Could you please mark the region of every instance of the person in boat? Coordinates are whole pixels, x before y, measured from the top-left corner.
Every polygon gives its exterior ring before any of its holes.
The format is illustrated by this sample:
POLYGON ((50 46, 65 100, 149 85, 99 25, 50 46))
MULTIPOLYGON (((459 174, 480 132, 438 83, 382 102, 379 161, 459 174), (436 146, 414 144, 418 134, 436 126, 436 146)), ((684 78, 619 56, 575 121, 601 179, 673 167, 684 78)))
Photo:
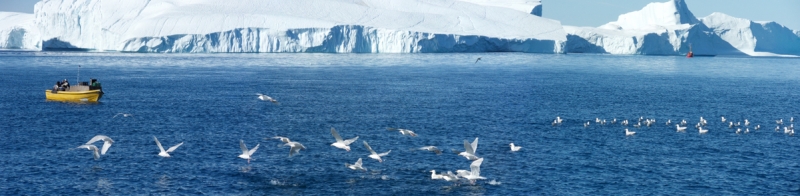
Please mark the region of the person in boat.
POLYGON ((61 86, 63 89, 64 90, 69 89, 70 87, 69 83, 67 79, 64 79, 61 85, 61 86))
POLYGON ((58 92, 60 85, 60 81, 57 81, 53 87, 52 91, 50 92, 52 93, 56 93, 57 90, 58 92))

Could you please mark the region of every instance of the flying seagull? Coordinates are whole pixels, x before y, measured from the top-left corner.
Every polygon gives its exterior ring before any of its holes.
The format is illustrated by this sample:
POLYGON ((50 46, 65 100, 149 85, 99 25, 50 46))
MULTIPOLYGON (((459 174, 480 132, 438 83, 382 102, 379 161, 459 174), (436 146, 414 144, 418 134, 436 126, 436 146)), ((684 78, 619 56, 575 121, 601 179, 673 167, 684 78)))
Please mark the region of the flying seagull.
POLYGON ((382 157, 387 155, 392 151, 390 150, 386 152, 382 153, 379 154, 374 151, 365 140, 363 143, 365 147, 369 150, 371 154, 368 156, 371 158, 380 161, 378 162, 382 162, 381 156, 382 157))
POLYGON ((412 131, 407 129, 391 128, 391 127, 386 129, 389 131, 399 131, 402 135, 406 135, 414 137, 418 136, 412 131))
POLYGON ((169 153, 173 152, 175 150, 184 143, 182 142, 180 143, 169 148, 170 149, 164 150, 164 149, 158 139, 154 136, 154 139, 160 151, 161 152, 157 155, 163 157, 170 157, 169 153))
POLYGON ((114 142, 110 137, 103 135, 95 135, 91 140, 84 144, 92 144, 98 141, 104 141, 101 152, 102 155, 105 155, 107 151, 114 142))
POLYGON ((478 142, 478 138, 476 136, 476 138, 471 144, 466 141, 468 140, 464 140, 464 143, 465 151, 458 154, 461 156, 463 156, 469 160, 475 160, 479 159, 475 154, 475 153, 477 149, 478 142))
POLYGON ((122 117, 129 117, 133 115, 131 114, 123 113, 119 113, 115 115, 111 118, 116 118, 117 116, 122 115, 122 117))
POLYGON ((482 57, 478 57, 475 62, 474 64, 475 64, 482 59, 480 58, 482 57))
POLYGON ((360 137, 356 136, 357 137, 353 138, 347 140, 343 140, 336 130, 333 128, 331 128, 331 131, 330 131, 334 138, 335 138, 336 142, 332 143, 331 146, 333 146, 337 148, 343 149, 349 152, 351 150, 350 149, 349 145, 357 140, 360 137))
POLYGON ((359 170, 366 171, 366 168, 362 167, 362 160, 360 157, 354 164, 350 164, 346 163, 345 166, 353 170, 359 170))
POLYGON ((288 146, 290 146, 290 152, 289 156, 293 156, 292 155, 297 153, 302 149, 306 149, 301 143, 297 142, 290 142, 283 145, 288 146))
POLYGON ((100 153, 99 155, 98 149, 95 145, 89 144, 84 144, 86 145, 82 145, 75 148, 78 149, 85 149, 93 151, 95 161, 96 159, 97 161, 100 157, 100 153))
POLYGON ((242 151, 242 154, 237 157, 244 159, 245 159, 248 161, 248 165, 250 163, 251 157, 258 148, 260 144, 258 144, 253 148, 248 150, 248 149, 244 143, 243 140, 240 140, 240 147, 242 151))
POLYGON ((437 154, 438 155, 440 155, 442 153, 440 149, 439 149, 435 146, 425 146, 418 149, 423 150, 425 150, 433 152, 437 154))

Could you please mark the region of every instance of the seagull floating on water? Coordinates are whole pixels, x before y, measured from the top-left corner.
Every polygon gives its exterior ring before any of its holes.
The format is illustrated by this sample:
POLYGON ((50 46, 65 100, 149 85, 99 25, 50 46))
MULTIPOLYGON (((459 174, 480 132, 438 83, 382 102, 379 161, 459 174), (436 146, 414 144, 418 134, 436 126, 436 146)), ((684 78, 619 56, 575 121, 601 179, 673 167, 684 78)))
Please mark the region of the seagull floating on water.
POLYGON ((407 129, 391 128, 391 127, 386 129, 389 131, 399 131, 402 135, 406 135, 414 137, 418 136, 412 131, 407 129))
POLYGON ((435 170, 430 170, 431 174, 431 179, 435 179, 434 180, 438 179, 442 179, 445 177, 442 175, 437 175, 435 170))
POLYGON ((98 149, 95 145, 89 144, 84 144, 86 145, 82 145, 75 148, 78 149, 87 149, 93 151, 94 159, 97 160, 100 158, 100 153, 99 155, 98 149))
POLYGON ((154 136, 154 139, 160 151, 161 152, 157 155, 163 157, 170 157, 169 153, 173 152, 175 150, 184 143, 182 142, 180 143, 171 147, 167 150, 164 150, 164 149, 158 139, 154 136))
POLYGON ((636 132, 630 131, 627 129, 625 129, 625 135, 627 136, 631 136, 635 134, 636 134, 636 132))
POLYGON ((514 152, 518 151, 523 147, 519 146, 515 146, 514 143, 510 143, 509 146, 510 144, 510 148, 512 152, 514 152))
POLYGON ((433 152, 437 154, 438 155, 440 155, 442 153, 440 149, 439 149, 435 146, 425 146, 418 149, 423 150, 425 150, 433 152))
POLYGON ((469 160, 476 160, 480 158, 478 157, 477 157, 475 153, 477 149, 478 142, 478 138, 476 137, 474 141, 471 144, 466 141, 468 140, 464 140, 464 144, 465 150, 466 151, 458 153, 460 154, 458 155, 463 156, 469 160))
POLYGON ((269 96, 258 93, 255 95, 258 95, 258 99, 262 100, 263 101, 269 101, 273 103, 278 104, 278 101, 275 99, 269 96))
POLYGON ((364 146, 369 150, 371 154, 370 153, 369 158, 371 158, 380 161, 378 162, 382 162, 382 158, 380 157, 388 155, 391 151, 390 149, 389 151, 382 153, 378 154, 370 147, 366 141, 363 141, 364 146))
POLYGON ((237 157, 244 159, 245 159, 248 161, 248 165, 249 164, 252 157, 251 157, 258 148, 260 144, 258 144, 253 148, 248 150, 248 149, 244 143, 243 140, 240 140, 240 147, 242 151, 242 154, 237 157))
POLYGON ((703 127, 699 127, 698 130, 699 130, 699 134, 704 134, 708 132, 708 129, 703 129, 703 127))
POLYGON ((350 164, 346 163, 345 166, 353 170, 358 170, 367 171, 367 169, 363 167, 362 166, 362 160, 360 157, 354 164, 350 164))
POLYGON ((331 144, 331 146, 333 146, 337 148, 343 149, 349 152, 351 150, 350 149, 349 145, 357 140, 360 137, 356 136, 357 137, 353 138, 347 140, 343 140, 336 130, 333 128, 331 128, 331 133, 335 139, 337 141, 331 144))
POLYGON ((676 128, 677 132, 681 132, 685 131, 687 127, 681 127, 680 125, 676 124, 676 128))
POLYGON ((105 155, 107 151, 114 142, 110 137, 103 135, 96 135, 86 143, 84 144, 92 144, 98 141, 102 141, 101 140, 104 142, 102 148, 101 154, 104 155, 105 155))

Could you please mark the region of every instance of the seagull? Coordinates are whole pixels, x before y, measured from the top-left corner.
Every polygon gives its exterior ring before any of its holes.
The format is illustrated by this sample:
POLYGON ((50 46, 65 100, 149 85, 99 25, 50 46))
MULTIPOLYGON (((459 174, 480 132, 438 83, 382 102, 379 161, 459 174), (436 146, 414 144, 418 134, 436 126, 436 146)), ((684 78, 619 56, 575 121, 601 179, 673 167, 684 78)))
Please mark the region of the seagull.
POLYGON ((117 116, 122 115, 124 117, 128 117, 133 115, 131 114, 123 113, 119 113, 115 115, 111 118, 116 118, 117 116))
POLYGON ((746 128, 745 132, 744 133, 746 134, 750 132, 749 128, 746 128))
POLYGON ((519 150, 523 147, 519 146, 515 146, 514 143, 511 143, 509 144, 512 152, 520 151, 519 150))
POLYGON ((699 134, 704 134, 708 132, 708 129, 704 129, 701 127, 697 128, 699 129, 699 134))
POLYGON ((737 128, 736 133, 736 134, 740 134, 741 132, 741 128, 737 128))
POLYGON ((398 131, 403 135, 408 135, 414 137, 418 136, 413 131, 406 129, 391 128, 387 128, 387 130, 392 131, 398 131))
POLYGON ((776 120, 776 124, 780 125, 783 124, 783 119, 779 119, 781 120, 776 120))
POLYGON ((450 171, 448 171, 448 172, 441 175, 443 179, 449 182, 457 181, 459 179, 457 175, 455 175, 450 171))
POLYGON ((430 170, 431 174, 431 179, 435 179, 433 180, 439 179, 443 179, 444 177, 444 176, 440 174, 441 175, 437 175, 435 170, 430 170))
POLYGON ((590 124, 590 123, 588 120, 585 124, 584 122, 584 127, 588 127, 590 124))
POLYGON ((335 139, 337 141, 333 143, 330 145, 338 148, 343 149, 349 152, 351 150, 350 149, 349 145, 357 140, 360 137, 356 136, 357 137, 353 138, 347 140, 343 140, 338 133, 334 128, 331 128, 331 133, 335 139))
POLYGON ((780 126, 776 126, 775 131, 778 132, 780 130, 780 126))
POLYGON ((684 119, 683 119, 680 124, 683 126, 686 126, 687 124, 686 120, 684 119))
POLYGON ((671 119, 667 119, 669 120, 666 122, 666 124, 668 127, 671 123, 671 119))
POLYGON ((475 62, 474 64, 475 64, 482 59, 480 58, 482 57, 478 57, 475 62))
POLYGON ((480 159, 473 161, 470 166, 470 174, 463 177, 471 181, 472 184, 474 184, 476 180, 481 179, 487 179, 484 177, 480 176, 480 167, 484 159, 482 158, 481 157, 480 159))
POLYGON ((286 143, 292 142, 291 141, 288 137, 276 136, 274 137, 272 138, 274 139, 281 140, 281 142, 286 143))
POLYGON ((278 104, 278 101, 275 99, 269 96, 258 93, 255 95, 258 95, 258 99, 262 100, 263 101, 269 101, 273 103, 278 104))
POLYGON ((625 135, 627 136, 631 136, 635 134, 636 134, 636 132, 630 131, 627 129, 625 129, 625 135))
POLYGON ((354 164, 350 164, 346 163, 345 166, 353 170, 358 170, 367 171, 367 169, 363 167, 362 166, 362 160, 360 157, 354 164))
POLYGON ((721 122, 724 122, 722 123, 726 122, 726 119, 723 115, 721 118, 721 122))
POLYGON ((419 148, 421 150, 425 150, 433 152, 437 154, 438 155, 440 155, 442 153, 440 149, 439 149, 435 146, 427 146, 419 148))
POLYGON ((384 156, 388 155, 391 151, 390 149, 389 151, 382 153, 378 154, 370 147, 366 141, 363 141, 364 146, 369 150, 371 154, 370 153, 369 158, 371 158, 380 161, 378 162, 382 162, 382 161, 381 157, 384 156))
POLYGON ((475 154, 475 153, 477 149, 478 142, 478 138, 476 136, 476 138, 471 144, 464 140, 464 144, 465 150, 466 151, 458 153, 460 154, 458 155, 463 156, 469 160, 475 160, 479 159, 475 154))
POLYGON ((559 117, 561 116, 557 116, 556 120, 557 124, 561 124, 563 121, 564 120, 559 117))
POLYGON ((794 118, 792 116, 790 119, 790 122, 794 123, 792 122, 794 122, 794 118))
POLYGON ((237 157, 244 159, 245 159, 248 161, 248 165, 250 163, 251 157, 253 153, 257 150, 260 144, 258 144, 253 148, 249 150, 248 149, 244 143, 243 140, 240 140, 240 147, 242 151, 242 154, 237 157))
POLYGON ((154 136, 154 139, 157 145, 160 150, 160 152, 158 155, 158 156, 165 157, 170 157, 170 155, 168 153, 172 152, 177 149, 177 148, 183 144, 183 142, 180 143, 171 147, 167 150, 165 151, 158 139, 154 136))
POLYGON ((101 140, 104 141, 101 152, 102 155, 105 155, 107 151, 114 142, 110 137, 103 135, 96 135, 86 143, 84 144, 92 144, 96 142, 101 140))
POLYGON ((100 153, 99 155, 98 149, 95 145, 89 144, 84 144, 86 145, 82 145, 75 148, 78 149, 87 149, 93 151, 95 161, 96 159, 97 161, 100 157, 100 153))
POLYGON ((290 146, 290 152, 289 156, 293 156, 292 155, 299 152, 299 150, 304 149, 306 149, 301 143, 297 142, 290 142, 283 145, 288 146, 290 146))
POLYGON ((745 123, 745 126, 749 126, 750 124, 750 123, 747 119, 743 120, 745 121, 744 125, 745 123))
POLYGON ((685 131, 687 127, 681 127, 680 125, 676 124, 676 126, 677 132, 681 132, 685 131))
POLYGON ((758 130, 760 129, 760 125, 758 125, 753 129, 758 130))

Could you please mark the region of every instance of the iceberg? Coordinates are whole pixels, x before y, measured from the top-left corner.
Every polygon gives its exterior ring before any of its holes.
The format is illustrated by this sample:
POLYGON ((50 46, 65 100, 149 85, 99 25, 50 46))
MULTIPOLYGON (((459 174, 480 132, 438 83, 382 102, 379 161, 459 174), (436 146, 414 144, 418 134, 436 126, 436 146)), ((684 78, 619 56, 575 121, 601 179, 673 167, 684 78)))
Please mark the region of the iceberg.
POLYGON ((34 28, 34 15, 30 14, 10 12, 0 12, 0 49, 16 49, 35 50, 40 48, 39 33, 38 28, 34 28))
POLYGON ((640 10, 620 15, 617 21, 613 21, 599 27, 586 27, 564 26, 567 36, 566 52, 571 53, 598 53, 621 54, 664 55, 685 55, 691 47, 692 51, 695 55, 738 55, 761 56, 795 56, 800 55, 800 33, 774 22, 755 22, 718 13, 714 13, 704 18, 698 19, 688 8, 683 0, 672 0, 665 2, 650 3, 640 10))
POLYGON ((290 1, 266 0, 219 1, 213 0, 157 0, 139 1, 117 0, 43 0, 35 5, 31 26, 37 32, 21 40, 36 41, 40 45, 24 45, 45 50, 79 49, 101 51, 154 52, 318 52, 341 53, 407 53, 430 52, 510 52, 563 53, 567 38, 564 29, 559 21, 541 17, 541 3, 537 0, 434 0, 294 0, 290 1))

